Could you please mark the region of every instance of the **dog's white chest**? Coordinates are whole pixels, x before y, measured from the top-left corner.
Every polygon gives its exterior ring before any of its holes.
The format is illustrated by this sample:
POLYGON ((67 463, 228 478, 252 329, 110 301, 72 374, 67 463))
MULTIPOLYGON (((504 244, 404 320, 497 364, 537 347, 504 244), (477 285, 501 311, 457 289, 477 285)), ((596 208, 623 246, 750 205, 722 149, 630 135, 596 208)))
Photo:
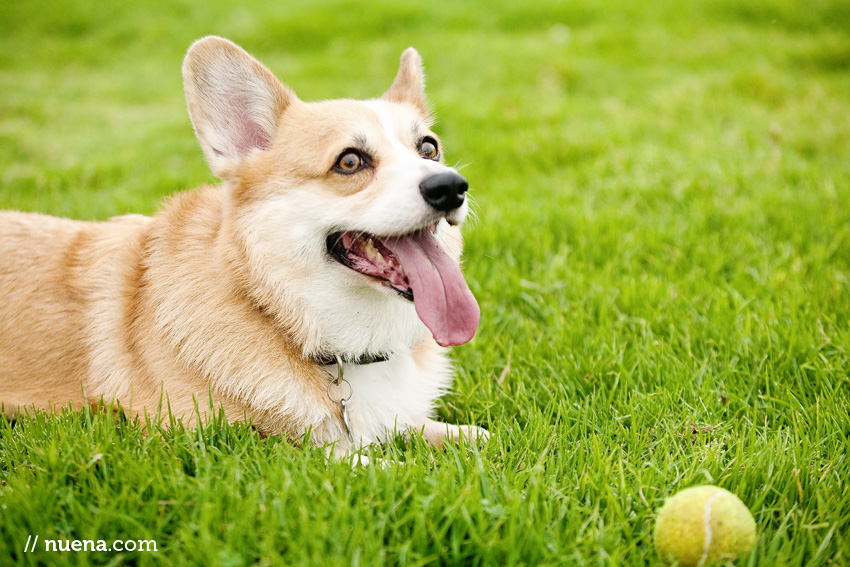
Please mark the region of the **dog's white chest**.
MULTIPOLYGON (((350 393, 347 386, 339 388, 340 397, 350 395, 345 408, 355 446, 364 445, 385 440, 396 432, 402 432, 422 426, 431 415, 435 400, 445 393, 449 385, 450 379, 448 372, 440 370, 424 371, 416 365, 410 355, 393 357, 391 360, 362 365, 344 364, 343 376, 350 386, 350 393)), ((337 376, 337 365, 330 365, 325 368, 330 375, 337 376)))

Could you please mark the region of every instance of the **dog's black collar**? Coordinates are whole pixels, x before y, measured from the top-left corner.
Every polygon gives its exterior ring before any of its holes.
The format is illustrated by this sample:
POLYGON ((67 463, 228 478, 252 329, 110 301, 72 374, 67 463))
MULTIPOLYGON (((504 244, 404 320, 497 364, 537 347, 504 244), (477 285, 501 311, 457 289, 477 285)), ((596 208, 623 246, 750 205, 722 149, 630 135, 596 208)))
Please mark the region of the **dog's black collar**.
POLYGON ((387 361, 390 357, 387 355, 383 355, 365 354, 355 358, 345 357, 338 357, 337 355, 325 354, 319 354, 313 358, 318 364, 326 366, 336 364, 340 359, 344 364, 363 365, 387 361))

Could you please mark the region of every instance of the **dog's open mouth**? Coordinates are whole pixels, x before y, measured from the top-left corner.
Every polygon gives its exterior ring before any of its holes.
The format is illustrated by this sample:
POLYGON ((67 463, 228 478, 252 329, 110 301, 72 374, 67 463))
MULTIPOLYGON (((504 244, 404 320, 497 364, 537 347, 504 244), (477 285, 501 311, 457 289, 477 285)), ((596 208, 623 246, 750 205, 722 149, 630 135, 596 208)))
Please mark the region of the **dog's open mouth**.
POLYGON ((327 241, 328 250, 335 259, 342 264, 360 273, 382 280, 390 287, 409 300, 413 301, 413 291, 410 286, 409 279, 396 255, 387 247, 380 238, 365 233, 351 232, 330 234, 327 241))
POLYGON ((461 273, 458 263, 445 252, 436 239, 433 226, 404 236, 382 237, 353 231, 331 234, 327 240, 327 248, 331 256, 343 265, 364 275, 381 281, 407 299, 413 301, 419 317, 432 333, 436 341, 443 346, 453 346, 466 343, 475 335, 480 317, 480 311, 477 303, 461 273))

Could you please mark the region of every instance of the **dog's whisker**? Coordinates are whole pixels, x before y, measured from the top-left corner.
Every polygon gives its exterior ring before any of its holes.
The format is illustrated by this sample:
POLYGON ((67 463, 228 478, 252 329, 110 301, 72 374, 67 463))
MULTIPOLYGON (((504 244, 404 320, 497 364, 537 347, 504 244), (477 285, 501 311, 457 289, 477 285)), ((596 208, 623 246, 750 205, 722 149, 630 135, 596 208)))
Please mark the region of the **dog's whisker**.
POLYGON ((463 238, 458 235, 454 234, 448 234, 450 235, 446 235, 446 238, 458 243, 462 243, 462 239, 463 238))
POLYGON ((335 249, 341 245, 343 241, 343 235, 346 233, 342 232, 338 232, 335 238, 331 244, 330 240, 328 243, 330 247, 328 248, 335 249))
POLYGON ((480 207, 477 202, 474 196, 468 193, 467 197, 469 205, 468 208, 468 214, 466 222, 472 224, 472 226, 477 228, 480 224, 481 220, 479 215, 480 207))

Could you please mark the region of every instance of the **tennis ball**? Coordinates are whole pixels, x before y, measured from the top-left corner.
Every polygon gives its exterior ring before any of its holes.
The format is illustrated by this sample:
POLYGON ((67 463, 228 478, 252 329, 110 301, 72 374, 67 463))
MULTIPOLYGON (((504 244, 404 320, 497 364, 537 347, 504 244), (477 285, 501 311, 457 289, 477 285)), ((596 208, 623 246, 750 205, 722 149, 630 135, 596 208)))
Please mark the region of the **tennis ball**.
POLYGON ((754 519, 744 503, 731 492, 715 486, 698 486, 683 490, 668 499, 658 513, 654 535, 655 547, 662 560, 669 564, 675 563, 681 567, 700 567, 718 560, 730 560, 751 550, 756 540, 756 528, 754 519))

